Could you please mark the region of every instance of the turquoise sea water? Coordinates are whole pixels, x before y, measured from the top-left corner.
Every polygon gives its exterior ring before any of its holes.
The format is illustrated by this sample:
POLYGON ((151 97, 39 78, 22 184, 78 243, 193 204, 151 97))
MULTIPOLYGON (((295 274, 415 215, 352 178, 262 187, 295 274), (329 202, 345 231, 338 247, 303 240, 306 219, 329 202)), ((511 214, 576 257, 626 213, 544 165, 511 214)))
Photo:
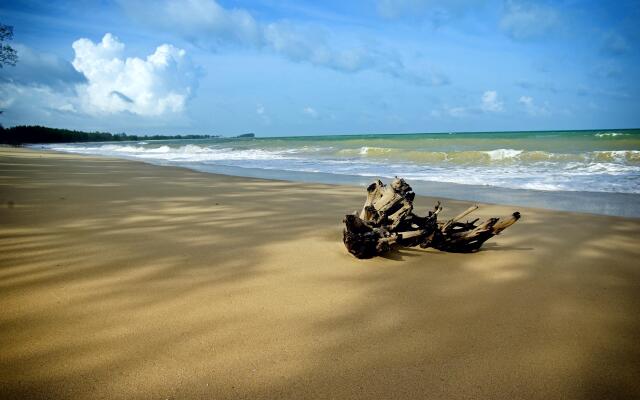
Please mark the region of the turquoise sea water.
MULTIPOLYGON (((512 202, 514 190, 524 190, 550 194, 585 193, 600 194, 627 194, 621 203, 638 200, 640 193, 640 130, 596 130, 592 131, 553 131, 535 132, 437 133, 261 138, 224 138, 204 140, 60 144, 44 146, 59 151, 136 159, 157 164, 182 166, 199 170, 249 176, 338 183, 365 182, 375 177, 386 178, 401 176, 417 187, 440 187, 436 183, 454 184, 463 195, 453 196, 471 200, 490 201, 477 193, 503 193, 506 198, 499 198, 497 202, 512 202)), ((594 212, 610 213, 596 208, 594 212)), ((626 213, 612 212, 618 216, 626 213)))
POLYGON ((449 133, 297 137, 242 139, 215 139, 200 141, 175 141, 124 143, 94 143, 51 145, 52 149, 79 153, 115 156, 168 163, 213 165, 246 168, 325 173, 350 175, 391 177, 398 175, 414 180, 558 191, 579 191, 640 193, 640 130, 616 130, 609 131, 507 132, 485 133, 449 133))

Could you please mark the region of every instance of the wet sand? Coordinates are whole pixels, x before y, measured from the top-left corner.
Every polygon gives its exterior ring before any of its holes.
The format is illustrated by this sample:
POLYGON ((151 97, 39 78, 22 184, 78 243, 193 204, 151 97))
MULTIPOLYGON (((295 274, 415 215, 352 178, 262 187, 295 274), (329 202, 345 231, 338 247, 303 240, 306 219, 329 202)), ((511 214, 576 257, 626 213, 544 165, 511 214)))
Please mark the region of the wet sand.
MULTIPOLYGON (((373 260, 357 260, 346 252, 341 242, 342 215, 360 208, 365 196, 362 188, 233 177, 112 159, 0 147, 0 399, 175 399, 347 398, 512 399, 601 399, 640 398, 640 220, 522 208, 523 219, 490 242, 478 254, 446 254, 433 250, 407 249, 373 260)), ((478 217, 509 215, 515 208, 481 204, 478 217)), ((470 203, 443 199, 445 219, 466 208, 470 203)), ((435 198, 418 197, 417 212, 432 208, 435 198)))

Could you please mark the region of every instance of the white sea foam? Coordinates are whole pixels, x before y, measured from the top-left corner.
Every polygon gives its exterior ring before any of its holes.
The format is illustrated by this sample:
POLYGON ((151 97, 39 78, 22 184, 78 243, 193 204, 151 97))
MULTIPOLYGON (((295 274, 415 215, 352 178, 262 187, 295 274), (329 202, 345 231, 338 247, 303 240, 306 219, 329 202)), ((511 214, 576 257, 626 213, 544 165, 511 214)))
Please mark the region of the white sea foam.
POLYGON ((518 156, 523 153, 523 150, 507 149, 497 149, 495 150, 487 151, 484 153, 488 154, 491 160, 501 160, 514 158, 518 156))
POLYGON ((614 132, 600 132, 602 133, 597 133, 593 136, 600 137, 608 137, 625 136, 629 135, 628 133, 614 132))
POLYGON ((358 154, 363 155, 380 155, 391 152, 393 150, 389 148, 377 147, 372 147, 364 146, 359 149, 358 154))
POLYGON ((54 150, 86 154, 92 154, 143 160, 147 162, 188 166, 194 168, 204 168, 208 166, 218 166, 305 172, 318 172, 341 175, 355 175, 386 178, 398 175, 411 180, 433 181, 527 189, 561 191, 588 191, 640 193, 640 150, 590 151, 579 153, 556 153, 538 150, 524 150, 508 148, 500 148, 492 150, 463 150, 443 151, 439 149, 406 149, 392 147, 356 146, 345 148, 339 145, 291 145, 287 143, 271 143, 269 147, 258 148, 226 141, 203 144, 164 144, 148 142, 152 144, 132 143, 114 143, 58 144, 44 146, 54 150))
POLYGON ((172 161, 191 161, 195 162, 206 161, 231 160, 268 160, 285 158, 286 151, 270 151, 258 149, 247 149, 235 150, 231 148, 218 148, 204 147, 190 144, 178 147, 171 147, 167 145, 163 145, 158 147, 147 147, 127 145, 107 144, 99 146, 53 145, 48 147, 54 150, 88 154, 99 154, 113 156, 123 155, 137 158, 154 159, 172 161))

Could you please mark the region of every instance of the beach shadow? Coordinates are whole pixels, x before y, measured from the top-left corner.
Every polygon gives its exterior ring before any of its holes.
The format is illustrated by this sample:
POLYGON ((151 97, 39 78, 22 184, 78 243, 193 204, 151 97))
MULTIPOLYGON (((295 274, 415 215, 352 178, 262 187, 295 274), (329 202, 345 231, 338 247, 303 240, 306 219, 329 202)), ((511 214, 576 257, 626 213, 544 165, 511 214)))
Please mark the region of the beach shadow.
MULTIPOLYGON (((361 263, 343 249, 338 217, 363 204, 363 190, 323 185, 300 186, 284 182, 214 176, 169 167, 159 174, 154 166, 96 159, 80 161, 71 158, 48 165, 25 161, 13 179, 5 179, 0 198, 16 200, 15 208, 0 207, 3 224, 0 236, 0 297, 12 311, 0 313, 0 398, 69 398, 75 393, 90 398, 474 398, 546 397, 591 398, 609 394, 632 399, 640 392, 631 379, 637 375, 639 320, 633 316, 640 301, 638 271, 627 259, 640 257, 637 243, 638 223, 620 219, 590 218, 540 211, 508 229, 504 245, 488 242, 478 254, 456 254, 416 248, 401 249, 361 263), (509 256, 508 251, 527 251, 526 257, 509 256), (50 199, 46 208, 32 199, 50 199)), ((447 201, 446 218, 467 208, 465 202, 447 201)), ((3 166, 3 174, 12 175, 11 167, 3 166)))
POLYGON ((388 252, 378 256, 379 257, 385 259, 396 261, 407 261, 411 259, 416 259, 420 257, 428 257, 447 254, 448 253, 431 248, 423 249, 417 246, 415 247, 400 247, 388 252))
POLYGON ((532 247, 513 246, 509 245, 502 245, 495 243, 489 242, 485 242, 479 251, 529 251, 536 250, 532 247))
POLYGON ((397 249, 385 253, 378 256, 384 259, 395 261, 403 261, 408 257, 414 257, 418 256, 417 254, 413 254, 410 252, 406 251, 406 249, 397 249))

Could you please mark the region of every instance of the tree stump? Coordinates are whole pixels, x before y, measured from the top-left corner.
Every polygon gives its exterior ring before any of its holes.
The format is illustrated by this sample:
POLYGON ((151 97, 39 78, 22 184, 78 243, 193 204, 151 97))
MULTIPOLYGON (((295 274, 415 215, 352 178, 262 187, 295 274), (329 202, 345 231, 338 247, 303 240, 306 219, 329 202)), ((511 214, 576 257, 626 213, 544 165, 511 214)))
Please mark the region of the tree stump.
POLYGON ((421 217, 413 213, 413 202, 415 195, 410 186, 402 179, 396 177, 388 186, 378 180, 367 187, 367 198, 360 212, 345 216, 344 222, 343 241, 348 251, 358 258, 372 258, 398 247, 418 247, 425 248, 432 247, 442 251, 453 252, 475 252, 488 240, 516 222, 520 217, 520 212, 515 212, 508 218, 491 218, 478 224, 478 219, 462 222, 460 221, 479 207, 474 205, 455 217, 445 222, 437 222, 437 216, 443 210, 439 202, 426 216, 421 217))

